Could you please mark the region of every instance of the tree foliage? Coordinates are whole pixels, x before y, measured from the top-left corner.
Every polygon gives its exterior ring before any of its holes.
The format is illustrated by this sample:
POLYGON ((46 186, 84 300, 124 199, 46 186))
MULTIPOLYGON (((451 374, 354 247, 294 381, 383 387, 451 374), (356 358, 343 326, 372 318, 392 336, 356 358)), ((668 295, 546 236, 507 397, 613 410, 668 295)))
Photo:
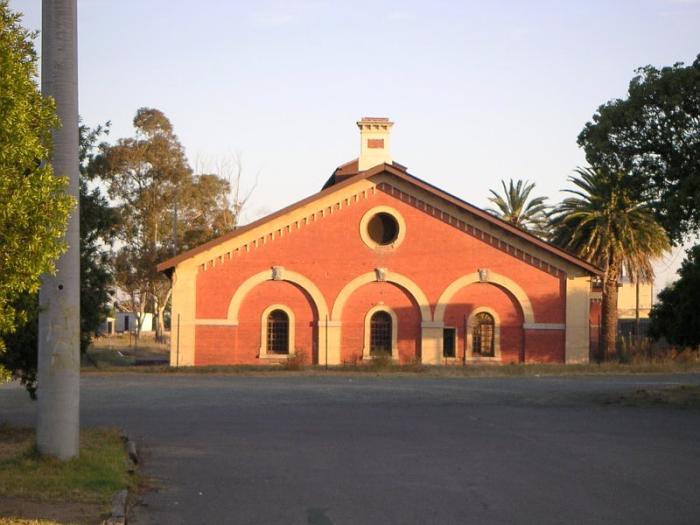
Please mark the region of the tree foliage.
MULTIPOLYGON (((167 117, 157 109, 141 108, 137 112, 133 122, 136 132, 136 137, 120 138, 114 146, 104 143, 90 164, 89 173, 107 183, 108 194, 119 206, 120 219, 119 238, 123 245, 116 258, 116 283, 131 296, 133 310, 142 314, 149 309, 157 311, 164 308, 168 300, 170 287, 166 277, 156 271, 155 264, 172 247, 172 209, 178 187, 191 178, 191 172, 182 147, 167 117)), ((137 332, 140 332, 144 316, 139 314, 137 332)))
POLYGON ((657 218, 675 242, 700 228, 700 125, 700 54, 692 65, 685 66, 681 63, 659 69, 649 66, 638 69, 628 88, 627 98, 612 100, 600 106, 591 121, 587 123, 578 138, 578 142, 585 150, 587 161, 592 165, 605 167, 612 171, 623 171, 630 174, 629 182, 639 194, 641 200, 649 201, 653 206, 657 218))
POLYGON ((500 195, 494 190, 490 190, 492 196, 488 199, 497 207, 493 209, 487 209, 488 212, 516 226, 529 232, 542 237, 546 236, 548 220, 547 215, 546 197, 538 197, 530 198, 530 194, 536 184, 521 180, 515 182, 511 179, 507 187, 505 181, 501 181, 504 194, 500 195))
POLYGON ((215 174, 203 174, 193 176, 191 180, 181 186, 178 196, 178 228, 177 235, 178 250, 188 250, 234 229, 237 223, 237 215, 229 204, 228 196, 230 189, 230 185, 228 181, 215 174))
MULTIPOLYGON (((84 169, 99 136, 106 132, 106 128, 101 126, 91 129, 84 125, 80 125, 79 132, 81 170, 80 191, 80 262, 81 266, 80 287, 81 308, 80 315, 80 333, 81 353, 85 352, 98 328, 107 316, 112 292, 113 270, 108 249, 117 222, 117 216, 97 187, 90 190, 83 175, 84 169)), ((15 299, 13 306, 18 311, 24 313, 14 332, 5 336, 6 350, 0 357, 0 363, 24 384, 32 398, 36 398, 36 381, 39 307, 38 292, 25 292, 15 299)))
POLYGON ((179 141, 168 118, 159 110, 151 108, 140 108, 133 121, 136 132, 134 137, 121 138, 114 144, 101 143, 98 153, 91 159, 88 172, 106 183, 109 195, 117 204, 120 217, 118 237, 122 245, 115 259, 116 284, 129 295, 130 309, 138 313, 137 337, 146 311, 156 314, 156 336, 161 337, 163 326, 163 314, 170 297, 171 290, 170 281, 156 270, 157 263, 173 255, 175 251, 193 247, 234 228, 237 214, 228 199, 230 183, 214 174, 194 175, 179 141))
POLYGON ((0 371, 5 370, 9 379, 14 377, 19 380, 26 388, 31 398, 36 400, 36 376, 37 378, 39 296, 38 292, 24 292, 13 301, 13 308, 22 314, 15 330, 4 335, 5 350, 0 353, 0 371))
POLYGON ((38 292, 41 274, 54 271, 54 262, 65 248, 62 240, 73 201, 64 191, 66 180, 53 175, 50 164, 44 162, 49 158, 51 143, 51 128, 58 125, 53 102, 41 96, 37 81, 37 58, 33 43, 35 35, 20 26, 21 16, 9 10, 7 1, 0 0, 0 353, 3 349, 5 337, 28 319, 29 313, 24 308, 23 297, 38 292))
POLYGON ((700 347, 700 245, 697 245, 687 251, 687 255, 678 272, 679 279, 675 282, 661 291, 658 296, 658 301, 652 308, 650 315, 650 321, 649 334, 656 339, 663 337, 670 343, 682 347, 689 347, 696 348, 700 347))
POLYGON ((566 191, 575 196, 565 199, 551 214, 554 243, 603 269, 602 337, 607 354, 614 354, 617 330, 617 284, 623 267, 633 279, 648 280, 653 278, 652 259, 661 255, 670 248, 670 243, 664 230, 656 220, 649 204, 639 201, 630 181, 631 176, 619 171, 610 171, 604 168, 578 168, 577 175, 568 179, 579 189, 566 191))
POLYGON ((81 353, 85 352, 99 328, 108 315, 113 291, 112 287, 114 280, 110 249, 119 221, 118 215, 102 193, 99 187, 90 188, 86 179, 88 162, 93 158, 97 142, 101 136, 108 133, 109 123, 92 128, 82 124, 79 129, 80 137, 80 261, 81 266, 80 291, 81 310, 80 323, 81 353))

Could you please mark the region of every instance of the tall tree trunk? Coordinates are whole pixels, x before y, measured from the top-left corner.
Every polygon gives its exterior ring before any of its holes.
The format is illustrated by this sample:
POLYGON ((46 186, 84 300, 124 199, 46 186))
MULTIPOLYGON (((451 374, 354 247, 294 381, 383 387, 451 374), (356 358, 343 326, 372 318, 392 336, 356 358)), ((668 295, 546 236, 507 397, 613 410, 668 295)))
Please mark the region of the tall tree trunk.
POLYGON ((157 314, 156 323, 156 341, 160 343, 164 342, 164 311, 166 308, 172 292, 172 287, 170 287, 163 301, 159 301, 156 307, 157 314))
POLYGON ((135 348, 138 348, 138 345, 142 329, 143 323, 145 319, 146 312, 145 311, 145 301, 141 301, 139 304, 139 308, 137 314, 137 329, 135 335, 135 348))
POLYGON ((69 181, 67 192, 75 198, 76 206, 70 216, 65 239, 68 250, 56 261, 57 274, 43 276, 40 298, 38 357, 38 400, 37 447, 40 453, 67 460, 79 454, 79 416, 80 332, 80 308, 79 207, 78 103, 77 34, 77 0, 42 0, 42 91, 45 96, 51 96, 55 99, 61 126, 52 132, 53 146, 51 161, 55 176, 67 177, 69 181))
POLYGON ((603 282, 602 299, 602 318, 601 323, 602 355, 602 359, 616 354, 616 349, 618 312, 617 310, 618 288, 619 265, 615 264, 609 267, 603 282))
POLYGON ((164 318, 163 314, 165 308, 159 305, 157 309, 156 322, 156 331, 155 338, 157 343, 162 343, 164 339, 164 318))

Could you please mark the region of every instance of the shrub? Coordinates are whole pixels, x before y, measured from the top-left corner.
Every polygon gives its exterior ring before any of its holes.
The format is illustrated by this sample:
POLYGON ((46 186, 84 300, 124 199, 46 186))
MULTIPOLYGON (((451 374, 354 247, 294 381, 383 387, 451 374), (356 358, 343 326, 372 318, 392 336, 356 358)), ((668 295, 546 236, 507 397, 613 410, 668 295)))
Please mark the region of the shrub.
POLYGON ((368 365, 373 369, 381 370, 393 367, 395 364, 390 354, 383 354, 375 356, 371 359, 368 365))
POLYGON ((306 354, 305 350, 301 348, 296 348, 294 355, 290 356, 283 364, 283 369, 293 371, 304 370, 306 363, 306 354))

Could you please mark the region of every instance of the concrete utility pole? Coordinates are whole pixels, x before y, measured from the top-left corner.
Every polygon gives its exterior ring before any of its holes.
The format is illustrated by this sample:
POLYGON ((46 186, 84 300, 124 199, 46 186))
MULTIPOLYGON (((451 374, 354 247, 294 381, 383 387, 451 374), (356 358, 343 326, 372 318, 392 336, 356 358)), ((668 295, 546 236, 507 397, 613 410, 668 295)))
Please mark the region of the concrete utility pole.
POLYGON ((71 213, 65 239, 68 249, 57 262, 56 276, 44 275, 40 295, 38 358, 38 404, 37 445, 40 453, 67 460, 79 454, 80 306, 79 209, 77 205, 79 197, 78 73, 77 64, 77 0, 42 0, 42 60, 41 79, 42 93, 55 99, 61 127, 52 131, 53 147, 51 162, 55 176, 63 176, 69 179, 68 193, 76 199, 76 206, 71 213))

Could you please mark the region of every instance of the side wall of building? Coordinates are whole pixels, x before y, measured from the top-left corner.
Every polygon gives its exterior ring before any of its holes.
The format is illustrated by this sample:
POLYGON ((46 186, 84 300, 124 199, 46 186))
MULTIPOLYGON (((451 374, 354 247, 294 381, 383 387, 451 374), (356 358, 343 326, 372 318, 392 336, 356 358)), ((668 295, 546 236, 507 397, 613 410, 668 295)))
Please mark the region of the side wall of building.
MULTIPOLYGON (((588 327, 588 313, 572 309, 575 300, 567 286, 567 270, 557 267, 557 258, 531 250, 520 239, 498 238, 484 226, 448 207, 440 208, 429 197, 417 198, 385 183, 369 187, 365 185, 350 189, 320 209, 289 217, 288 224, 251 239, 241 246, 221 247, 221 253, 188 268, 178 266, 176 274, 187 286, 174 287, 174 317, 178 306, 193 309, 191 340, 194 365, 275 362, 260 352, 265 322, 261 314, 271 305, 282 304, 294 311, 295 344, 309 362, 336 364, 366 360, 369 313, 382 309, 396 317, 396 358, 403 363, 419 361, 433 364, 483 360, 471 351, 474 317, 479 311, 490 312, 497 325, 499 362, 565 362, 575 346, 588 345, 587 332, 566 336, 573 315, 583 315, 588 327), (391 247, 371 247, 363 237, 360 224, 379 209, 397 216, 402 230, 397 242, 391 247), (442 356, 443 334, 456 336, 454 359, 442 356), (176 295, 188 292, 187 300, 176 295)), ((180 347, 181 355, 190 354, 180 347)))

